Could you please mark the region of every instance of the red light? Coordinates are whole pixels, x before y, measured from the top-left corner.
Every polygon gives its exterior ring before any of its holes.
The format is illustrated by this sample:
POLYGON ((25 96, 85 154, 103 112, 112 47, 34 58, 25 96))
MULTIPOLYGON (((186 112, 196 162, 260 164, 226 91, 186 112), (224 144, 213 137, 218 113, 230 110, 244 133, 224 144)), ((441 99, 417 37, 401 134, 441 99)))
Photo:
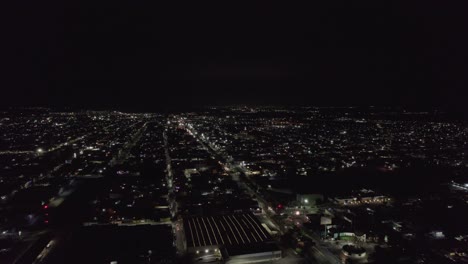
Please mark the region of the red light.
POLYGON ((44 205, 43 208, 46 209, 48 208, 48 205, 44 205))
POLYGON ((277 204, 279 205, 276 207, 281 208, 284 206, 282 204, 277 204))
POLYGON ((45 220, 44 223, 47 224, 50 222, 47 220, 45 220))

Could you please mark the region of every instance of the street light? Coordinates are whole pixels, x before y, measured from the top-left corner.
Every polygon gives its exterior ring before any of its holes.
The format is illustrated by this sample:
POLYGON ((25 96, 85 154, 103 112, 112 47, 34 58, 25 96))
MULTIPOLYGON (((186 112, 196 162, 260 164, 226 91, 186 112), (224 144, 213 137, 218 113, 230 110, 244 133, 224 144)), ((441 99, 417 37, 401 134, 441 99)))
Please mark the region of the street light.
POLYGON ((40 154, 44 152, 45 151, 41 148, 39 148, 35 151, 39 154, 40 154))

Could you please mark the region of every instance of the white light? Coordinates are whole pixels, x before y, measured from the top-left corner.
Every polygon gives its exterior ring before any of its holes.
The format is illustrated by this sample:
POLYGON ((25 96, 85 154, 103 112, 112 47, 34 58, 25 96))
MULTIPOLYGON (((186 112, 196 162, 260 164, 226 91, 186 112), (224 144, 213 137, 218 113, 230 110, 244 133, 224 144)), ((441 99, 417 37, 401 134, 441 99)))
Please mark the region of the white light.
POLYGON ((300 211, 296 211, 295 213, 297 216, 300 215, 300 211))
POLYGON ((43 153, 44 150, 42 148, 38 148, 37 151, 37 153, 43 153))
POLYGON ((199 254, 200 253, 198 249, 196 252, 196 254, 199 254))
POLYGON ((206 248, 205 253, 208 253, 210 251, 207 249, 206 248))
POLYGON ((304 203, 308 204, 307 203, 309 202, 308 199, 304 199, 304 203))

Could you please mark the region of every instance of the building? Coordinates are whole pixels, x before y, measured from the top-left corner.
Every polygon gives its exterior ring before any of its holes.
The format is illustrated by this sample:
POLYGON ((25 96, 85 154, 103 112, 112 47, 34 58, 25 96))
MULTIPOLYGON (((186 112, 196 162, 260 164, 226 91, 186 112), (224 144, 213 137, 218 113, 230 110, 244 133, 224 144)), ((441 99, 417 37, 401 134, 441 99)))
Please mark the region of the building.
POLYGON ((188 217, 183 219, 183 226, 186 239, 186 247, 188 252, 200 257, 221 254, 226 263, 243 263, 247 261, 263 261, 276 260, 281 258, 281 251, 273 242, 271 235, 265 229, 252 213, 239 213, 237 214, 230 214, 207 216, 188 217))
POLYGON ((342 197, 336 197, 332 200, 336 203, 342 206, 351 206, 371 204, 381 204, 393 202, 391 198, 384 195, 376 194, 374 191, 370 190, 363 189, 348 196, 342 197))

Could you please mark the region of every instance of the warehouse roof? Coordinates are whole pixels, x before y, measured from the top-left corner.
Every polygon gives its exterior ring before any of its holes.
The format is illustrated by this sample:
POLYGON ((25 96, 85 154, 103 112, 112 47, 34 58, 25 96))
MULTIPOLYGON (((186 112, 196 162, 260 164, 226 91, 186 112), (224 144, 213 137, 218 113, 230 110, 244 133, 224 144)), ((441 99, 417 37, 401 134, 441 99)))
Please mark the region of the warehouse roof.
POLYGON ((194 217, 184 218, 184 226, 188 247, 198 247, 219 245, 232 246, 239 246, 270 241, 271 237, 256 218, 250 213, 240 213, 238 214, 220 215, 212 216, 194 217))

